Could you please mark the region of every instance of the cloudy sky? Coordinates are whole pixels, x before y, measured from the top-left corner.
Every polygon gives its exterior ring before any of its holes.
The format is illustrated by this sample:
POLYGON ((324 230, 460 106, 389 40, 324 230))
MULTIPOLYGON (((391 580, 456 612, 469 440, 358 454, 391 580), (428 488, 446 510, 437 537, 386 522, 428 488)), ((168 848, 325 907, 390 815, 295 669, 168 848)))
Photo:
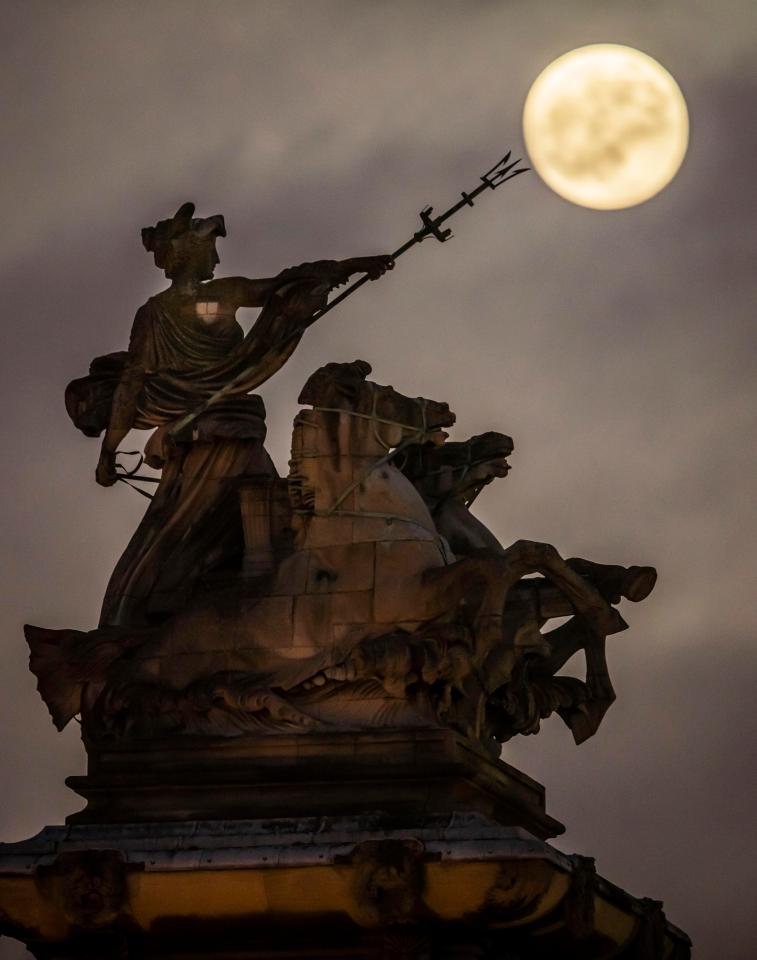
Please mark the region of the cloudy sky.
POLYGON ((568 826, 560 848, 595 856, 599 871, 634 894, 664 900, 669 918, 692 934, 698 959, 752 960, 757 939, 755 809, 754 440, 756 386, 754 316, 757 299, 757 124, 757 7, 752 0, 467 0, 358 0, 5 2, 2 47, 2 333, 4 564, 0 838, 19 839, 60 821, 79 804, 62 779, 85 768, 75 725, 57 735, 29 674, 21 624, 93 628, 107 579, 145 503, 124 486, 104 490, 93 483, 98 444, 77 434, 63 411, 63 387, 98 354, 125 346, 135 309, 164 282, 141 247, 139 230, 193 199, 200 215, 225 213, 229 236, 219 244, 223 273, 263 277, 302 260, 389 251, 410 235, 422 204, 447 205, 510 147, 522 152, 521 108, 530 84, 546 63, 575 46, 604 41, 634 45, 661 61, 677 79, 690 105, 692 145, 680 175, 658 198, 631 210, 599 213, 568 204, 530 173, 459 216, 452 243, 425 244, 310 331, 286 368, 265 387, 271 454, 284 469, 297 392, 309 373, 328 360, 368 359, 378 381, 449 403, 458 414, 457 438, 494 428, 514 436, 513 474, 481 495, 479 513, 506 543, 521 537, 551 541, 561 552, 611 562, 656 564, 660 585, 644 605, 624 611, 632 629, 609 642, 618 700, 595 738, 578 749, 557 719, 538 736, 507 745, 504 757, 546 784, 550 812, 568 826))

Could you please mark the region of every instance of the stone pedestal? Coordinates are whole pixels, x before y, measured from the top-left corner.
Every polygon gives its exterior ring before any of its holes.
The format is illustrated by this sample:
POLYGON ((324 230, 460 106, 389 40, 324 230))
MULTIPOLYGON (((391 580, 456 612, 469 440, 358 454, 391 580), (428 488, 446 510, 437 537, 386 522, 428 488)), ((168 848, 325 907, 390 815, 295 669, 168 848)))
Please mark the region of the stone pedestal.
POLYGON ((526 960, 530 958, 634 958, 638 960, 687 960, 690 948, 686 936, 666 921, 659 903, 634 898, 596 875, 592 859, 562 854, 544 841, 564 828, 545 813, 543 787, 508 765, 485 756, 478 747, 450 730, 428 730, 262 736, 213 741, 180 740, 91 748, 89 775, 68 781, 89 803, 64 826, 49 827, 30 841, 0 845, 0 930, 25 942, 39 960, 279 960, 342 958, 373 960, 526 960))
POLYGON ((127 960, 248 960, 310 958, 419 958, 456 960, 632 957, 638 960, 683 960, 689 956, 688 938, 666 921, 659 902, 635 899, 596 875, 592 860, 562 854, 521 828, 505 826, 479 813, 430 815, 408 826, 379 812, 361 816, 74 825, 49 828, 24 843, 0 845, 0 894, 4 933, 24 940, 36 957, 51 960, 127 960))
POLYGON ((357 815, 374 811, 411 826, 430 814, 446 815, 461 811, 482 813, 503 825, 523 827, 542 840, 563 833, 564 827, 546 813, 544 787, 508 764, 486 756, 475 744, 448 728, 249 736, 222 739, 194 738, 124 743, 107 748, 90 747, 88 776, 68 778, 67 784, 88 801, 85 809, 69 818, 71 823, 136 822, 167 820, 296 817, 357 815))

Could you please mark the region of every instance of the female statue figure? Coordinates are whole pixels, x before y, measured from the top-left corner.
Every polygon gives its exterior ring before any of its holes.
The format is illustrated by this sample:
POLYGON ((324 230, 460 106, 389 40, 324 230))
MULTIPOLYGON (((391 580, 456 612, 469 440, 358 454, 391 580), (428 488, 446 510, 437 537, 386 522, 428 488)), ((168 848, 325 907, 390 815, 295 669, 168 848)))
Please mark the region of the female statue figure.
POLYGON ((219 260, 215 240, 226 235, 223 217, 194 218, 194 204, 186 203, 172 217, 142 231, 142 242, 171 282, 169 288, 149 299, 136 313, 128 351, 94 359, 89 376, 72 382, 66 390, 66 408, 77 427, 90 437, 105 433, 95 477, 105 487, 117 482, 116 450, 131 428, 155 429, 145 449, 146 463, 163 471, 155 496, 110 579, 102 611, 100 626, 147 625, 175 611, 186 599, 199 577, 227 562, 239 548, 241 537, 235 484, 243 477, 276 477, 276 471, 262 444, 265 437, 265 411, 262 398, 250 393, 284 365, 331 290, 361 271, 374 280, 394 265, 388 256, 306 263, 268 279, 212 278, 219 260), (239 307, 262 307, 258 320, 245 337, 235 318, 239 307))

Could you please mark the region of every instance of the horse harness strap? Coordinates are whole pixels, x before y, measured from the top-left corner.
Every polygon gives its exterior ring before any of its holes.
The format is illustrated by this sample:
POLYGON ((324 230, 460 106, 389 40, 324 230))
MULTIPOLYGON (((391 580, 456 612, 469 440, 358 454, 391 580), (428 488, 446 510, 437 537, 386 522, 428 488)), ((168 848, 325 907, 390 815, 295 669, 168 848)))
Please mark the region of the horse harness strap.
POLYGON ((406 517, 384 512, 372 511, 331 509, 327 510, 318 510, 296 509, 293 513, 305 516, 325 518, 330 516, 351 517, 362 519, 377 519, 384 520, 389 524, 397 522, 416 526, 436 538, 439 533, 435 530, 430 530, 421 521, 406 517))
MULTIPOLYGON (((487 462, 486 458, 473 458, 471 449, 469 446, 466 452, 466 461, 462 466, 462 471, 460 475, 455 481, 451 489, 441 496, 433 508, 432 513, 436 513, 444 503, 451 498, 462 488, 463 482, 471 470, 480 464, 487 462)), ((475 488, 470 496, 465 502, 465 506, 469 509, 483 488, 487 485, 488 481, 482 481, 475 488)), ((444 468, 440 467, 423 474, 424 479, 440 475, 444 472, 444 468)))
POLYGON ((138 463, 131 469, 126 468, 123 464, 116 463, 116 480, 122 482, 149 500, 153 499, 152 495, 131 482, 133 480, 155 484, 159 483, 159 478, 146 475, 140 475, 138 472, 144 463, 144 456, 137 451, 116 451, 116 458, 118 455, 127 456, 138 456, 138 463))
POLYGON ((311 510, 302 509, 294 510, 294 514, 310 517, 327 518, 332 516, 343 517, 352 517, 358 519, 376 519, 383 520, 390 524, 394 522, 402 523, 417 527, 425 533, 431 536, 431 540, 440 552, 444 565, 448 565, 449 560, 442 547, 439 543, 439 535, 436 529, 431 530, 420 521, 410 518, 388 513, 369 511, 355 511, 330 508, 328 511, 315 509, 311 510))
MULTIPOLYGON (((312 409, 319 412, 343 414, 352 417, 371 421, 374 425, 374 437, 385 450, 393 449, 378 434, 375 428, 375 424, 379 423, 414 431, 417 436, 421 438, 428 433, 427 414, 427 401, 423 398, 418 398, 418 405, 421 409, 422 419, 422 424, 419 429, 413 425, 378 416, 377 407, 379 392, 373 387, 372 392, 372 411, 368 414, 342 408, 332 408, 320 406, 313 406, 312 409)), ((414 438, 413 442, 418 442, 414 438)))
MULTIPOLYGON (((387 452, 377 460, 342 492, 327 511, 320 511, 317 515, 326 517, 336 515, 339 506, 353 492, 377 469, 389 462, 410 444, 421 442, 428 435, 428 429, 425 400, 418 399, 422 414, 422 423, 421 427, 379 417, 376 413, 378 392, 373 390, 372 414, 365 414, 347 409, 312 406, 313 411, 328 413, 336 413, 371 421, 375 439, 387 452), (394 448, 380 437, 376 428, 376 423, 383 423, 414 432, 394 448)), ((403 520, 403 518, 386 515, 385 519, 403 520)), ((370 514, 357 511, 356 516, 370 516, 370 514)), ((346 510, 338 513, 348 513, 346 510)))

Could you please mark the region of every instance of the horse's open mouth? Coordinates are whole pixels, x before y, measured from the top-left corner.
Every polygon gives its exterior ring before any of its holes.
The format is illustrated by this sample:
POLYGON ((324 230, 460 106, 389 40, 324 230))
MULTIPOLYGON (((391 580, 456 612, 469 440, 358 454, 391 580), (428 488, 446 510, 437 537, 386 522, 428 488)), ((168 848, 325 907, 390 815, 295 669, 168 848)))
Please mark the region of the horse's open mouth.
POLYGON ((512 468, 505 456, 492 461, 491 464, 495 476, 500 477, 505 477, 512 468))
POLYGON ((435 446, 442 446, 448 438, 450 436, 446 431, 439 428, 431 431, 426 435, 426 440, 435 446))
POLYGON ((451 411, 445 410, 439 412, 438 416, 431 415, 429 418, 430 422, 428 426, 429 433, 436 430, 443 430, 446 428, 452 427, 456 421, 456 415, 451 411))

